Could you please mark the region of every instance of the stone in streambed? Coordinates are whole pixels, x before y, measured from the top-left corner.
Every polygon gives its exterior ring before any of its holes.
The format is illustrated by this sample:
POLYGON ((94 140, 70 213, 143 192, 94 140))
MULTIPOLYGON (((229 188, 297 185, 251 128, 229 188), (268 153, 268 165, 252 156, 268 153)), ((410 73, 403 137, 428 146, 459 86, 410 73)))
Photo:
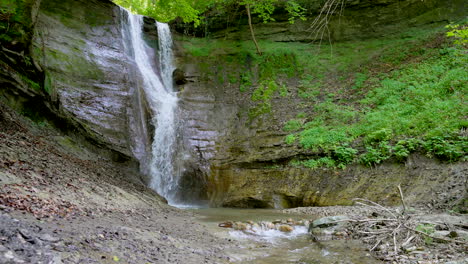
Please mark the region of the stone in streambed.
POLYGON ((314 220, 311 224, 310 223, 309 229, 318 227, 319 228, 325 228, 339 225, 343 225, 346 224, 346 221, 344 221, 350 218, 346 216, 332 216, 330 217, 326 217, 314 220))
POLYGON ((240 222, 235 222, 233 226, 233 227, 235 230, 244 231, 248 230, 248 226, 249 228, 248 224, 247 224, 240 222))
POLYGON ((284 232, 291 232, 295 229, 292 226, 288 225, 280 225, 278 228, 279 231, 284 232))
POLYGON ((233 227, 233 223, 229 221, 227 222, 225 222, 218 224, 218 227, 227 228, 231 228, 233 227))

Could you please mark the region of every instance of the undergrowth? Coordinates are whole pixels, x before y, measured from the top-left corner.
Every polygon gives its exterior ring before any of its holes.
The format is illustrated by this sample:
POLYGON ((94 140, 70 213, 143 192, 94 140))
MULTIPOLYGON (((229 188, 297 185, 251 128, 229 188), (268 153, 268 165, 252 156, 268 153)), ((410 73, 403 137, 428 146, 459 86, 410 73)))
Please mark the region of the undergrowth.
POLYGON ((300 113, 295 118, 285 122, 283 130, 290 133, 285 139, 286 144, 296 144, 315 153, 317 158, 303 161, 293 161, 292 165, 313 168, 323 167, 342 168, 349 164, 358 162, 367 166, 373 166, 389 159, 404 162, 411 153, 418 152, 450 162, 467 159, 467 140, 466 136, 468 107, 465 102, 468 84, 468 61, 465 38, 466 26, 452 25, 447 37, 455 39, 455 43, 443 37, 440 29, 418 30, 398 36, 372 40, 336 43, 331 54, 329 46, 325 45, 319 49, 312 44, 263 42, 264 56, 258 56, 249 42, 238 42, 217 40, 208 42, 202 39, 187 39, 184 46, 187 52, 206 61, 221 61, 225 68, 221 73, 229 72, 229 82, 238 86, 240 91, 249 95, 253 104, 248 114, 249 121, 271 112, 276 97, 293 97, 302 99, 300 113))

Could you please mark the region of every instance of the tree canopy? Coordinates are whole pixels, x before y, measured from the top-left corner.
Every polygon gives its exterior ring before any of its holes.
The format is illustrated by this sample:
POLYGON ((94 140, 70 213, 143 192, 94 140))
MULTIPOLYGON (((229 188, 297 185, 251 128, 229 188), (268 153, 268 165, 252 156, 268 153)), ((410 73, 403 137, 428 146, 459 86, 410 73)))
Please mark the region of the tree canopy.
POLYGON ((220 8, 233 5, 248 6, 251 10, 252 14, 258 15, 265 23, 274 20, 271 16, 278 5, 283 5, 290 15, 290 20, 291 24, 297 18, 303 18, 304 9, 294 0, 283 1, 279 0, 114 0, 114 2, 126 8, 135 13, 152 17, 162 22, 168 22, 178 17, 187 23, 193 22, 197 26, 200 22, 200 18, 207 9, 220 8))

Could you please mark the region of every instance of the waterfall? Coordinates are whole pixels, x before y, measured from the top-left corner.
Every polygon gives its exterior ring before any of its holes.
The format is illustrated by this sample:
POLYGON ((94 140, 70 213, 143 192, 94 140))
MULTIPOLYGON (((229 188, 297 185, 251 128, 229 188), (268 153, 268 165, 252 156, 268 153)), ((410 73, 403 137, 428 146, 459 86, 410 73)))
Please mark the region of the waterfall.
POLYGON ((176 140, 176 112, 178 100, 176 94, 173 90, 172 77, 172 73, 175 68, 173 64, 172 41, 170 30, 167 24, 157 22, 155 26, 157 27, 159 40, 159 72, 156 72, 152 60, 152 50, 146 43, 143 38, 143 17, 138 15, 134 15, 123 8, 125 22, 123 23, 122 32, 126 48, 127 54, 133 58, 142 78, 141 86, 152 114, 152 121, 155 128, 154 137, 152 142, 151 151, 148 161, 142 162, 142 172, 151 176, 150 187, 168 200, 169 204, 174 204, 176 199, 179 179, 173 165, 173 159, 175 154, 176 140))

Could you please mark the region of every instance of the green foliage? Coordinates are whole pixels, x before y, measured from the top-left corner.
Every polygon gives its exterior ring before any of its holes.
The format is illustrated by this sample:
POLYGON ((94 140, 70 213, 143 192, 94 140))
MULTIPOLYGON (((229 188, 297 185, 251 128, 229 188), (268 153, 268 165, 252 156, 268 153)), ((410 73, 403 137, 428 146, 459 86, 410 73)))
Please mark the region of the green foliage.
MULTIPOLYGON (((300 43, 261 42, 265 56, 257 56, 253 47, 245 42, 228 43, 218 40, 202 43, 213 54, 227 54, 226 59, 238 75, 240 64, 250 74, 253 91, 251 98, 256 104, 249 112, 249 117, 254 118, 263 113, 270 113, 277 92, 281 95, 286 83, 291 96, 296 96, 298 116, 284 125, 285 131, 294 131, 294 135, 286 136, 285 141, 292 144, 296 142, 302 147, 334 160, 336 167, 343 167, 353 161, 372 166, 391 158, 404 162, 411 153, 418 152, 447 161, 466 160, 466 139, 445 136, 459 133, 468 127, 466 116, 468 106, 465 102, 468 90, 468 53, 459 45, 440 44, 439 39, 429 37, 433 32, 421 31, 394 38, 336 43, 333 48, 333 57, 326 47, 318 51, 313 45, 300 43), (428 47, 427 42, 443 45, 435 48, 428 47), (356 149, 349 150, 348 142, 361 151, 354 153, 356 149)), ((203 60, 222 61, 224 57, 208 58, 208 54, 203 60)))
POLYGON ((264 102, 250 109, 248 114, 249 118, 250 121, 264 114, 270 113, 271 111, 271 103, 269 102, 264 102))
POLYGON ((250 72, 244 73, 246 72, 242 72, 240 79, 241 78, 239 90, 242 92, 243 92, 247 91, 251 86, 252 88, 253 82, 252 84, 251 76, 250 72))
POLYGON ((350 138, 349 138, 347 134, 344 130, 336 128, 335 129, 331 129, 325 126, 319 126, 311 128, 305 130, 300 133, 300 137, 299 141, 304 148, 310 149, 316 151, 320 149, 327 151, 341 144, 341 143, 348 142, 350 138))
MULTIPOLYGON (((428 235, 430 235, 434 233, 435 231, 435 225, 431 224, 419 224, 416 228, 416 230, 424 233, 428 235)), ((433 239, 432 238, 427 236, 423 236, 423 237, 425 244, 429 245, 433 243, 433 239)))
POLYGON ((297 2, 293 1, 287 1, 286 4, 286 11, 289 13, 290 17, 289 15, 288 21, 292 24, 294 24, 296 18, 300 18, 299 19, 304 21, 306 20, 305 15, 305 13, 306 9, 299 5, 297 2))
POLYGON ((285 9, 289 14, 288 18, 290 23, 294 23, 295 19, 305 20, 304 14, 305 10, 296 1, 292 0, 285 1, 277 0, 197 0, 199 1, 183 0, 112 0, 117 4, 122 6, 135 13, 152 17, 161 22, 168 22, 180 17, 186 23, 193 23, 197 28, 203 21, 203 13, 209 10, 221 10, 234 5, 244 6, 249 5, 252 14, 259 17, 266 23, 274 20, 271 16, 278 6, 284 5, 285 9))
POLYGON ((346 145, 342 145, 344 146, 339 146, 334 149, 333 152, 333 157, 337 162, 343 166, 344 166, 353 162, 358 152, 359 151, 355 149, 346 145))
POLYGON ((294 119, 289 121, 284 125, 283 130, 286 131, 295 131, 299 130, 302 126, 303 122, 300 120, 298 120, 294 119))
POLYGON ((301 112, 297 114, 296 118, 305 118, 307 114, 305 112, 301 112))
POLYGON ((295 53, 281 52, 277 52, 275 53, 266 53, 258 59, 259 73, 260 79, 276 79, 282 76, 292 77, 296 75, 298 71, 297 66, 297 61, 295 53))
POLYGON ((422 145, 422 141, 418 139, 414 138, 409 138, 411 139, 399 140, 397 143, 393 148, 393 154, 397 160, 401 161, 405 161, 409 155, 419 149, 422 145))
POLYGON ((392 151, 392 147, 386 142, 382 142, 375 146, 367 146, 366 148, 366 152, 361 155, 359 162, 369 167, 379 164, 384 161, 391 157, 392 151))
POLYGON ((286 85, 284 84, 283 83, 280 87, 280 95, 281 97, 285 97, 288 96, 289 93, 286 85))
POLYGON ((352 87, 352 89, 356 89, 357 90, 361 89, 364 85, 368 78, 367 74, 363 73, 356 73, 355 78, 355 83, 352 87))
POLYGON ((452 38, 455 45, 466 46, 468 45, 468 25, 451 24, 446 26, 446 27, 449 31, 446 33, 447 37, 452 38))
POLYGON ((251 98, 253 102, 257 101, 261 101, 266 102, 270 101, 274 93, 278 90, 278 86, 276 82, 272 80, 267 80, 269 81, 264 81, 259 84, 259 85, 254 91, 251 98))
POLYGON ((457 161, 461 159, 466 159, 466 154, 468 151, 468 138, 459 135, 453 134, 452 135, 448 134, 449 135, 431 137, 426 139, 423 145, 424 149, 426 150, 429 157, 436 156, 437 158, 451 162, 457 161))
POLYGON ((312 159, 301 162, 301 166, 302 165, 307 168, 314 169, 321 167, 334 168, 335 168, 336 164, 334 160, 329 157, 321 157, 323 158, 316 159, 312 159))
POLYGON ((321 81, 312 82, 311 80, 307 78, 308 79, 303 79, 300 81, 300 85, 298 88, 298 96, 301 98, 306 99, 310 98, 313 99, 319 96, 321 92, 320 89, 321 85, 322 85, 321 81))
POLYGON ((293 144, 296 140, 296 136, 291 134, 292 135, 287 135, 285 138, 285 142, 288 144, 293 144))
POLYGON ((391 129, 384 128, 370 133, 366 136, 365 141, 366 139, 366 143, 371 144, 377 143, 390 140, 392 137, 392 133, 391 129))
POLYGON ((192 1, 186 0, 160 0, 156 1, 150 0, 114 0, 115 3, 122 6, 135 13, 152 17, 161 22, 168 22, 178 17, 182 18, 185 23, 193 22, 197 27, 200 23, 200 19, 201 9, 209 7, 209 3, 214 1, 201 1, 198 5, 192 1))
MULTIPOLYGON (((18 42, 27 45, 27 40, 31 37, 30 33, 31 19, 31 7, 34 1, 32 0, 2 0, 0 3, 0 43, 4 43, 9 44, 13 42, 18 42)), ((6 46, 5 44, 1 46, 6 46)))

